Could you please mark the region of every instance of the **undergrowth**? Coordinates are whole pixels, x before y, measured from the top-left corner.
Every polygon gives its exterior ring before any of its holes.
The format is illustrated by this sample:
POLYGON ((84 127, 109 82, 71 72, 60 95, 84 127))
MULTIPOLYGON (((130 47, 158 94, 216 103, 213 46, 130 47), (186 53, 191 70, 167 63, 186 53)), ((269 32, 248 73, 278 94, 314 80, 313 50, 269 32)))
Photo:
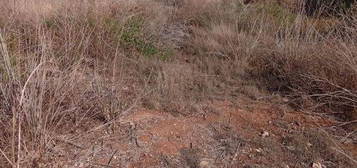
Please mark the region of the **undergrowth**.
POLYGON ((348 120, 356 120, 357 93, 356 54, 356 26, 357 17, 353 14, 329 18, 333 24, 319 24, 327 22, 326 18, 311 18, 274 3, 269 2, 246 5, 237 0, 216 1, 188 0, 178 3, 164 3, 160 1, 121 2, 108 0, 96 5, 77 1, 69 2, 63 0, 52 4, 44 1, 40 4, 14 7, 10 1, 0 1, 1 64, 0 69, 0 123, 3 128, 0 132, 0 147, 2 155, 0 162, 7 166, 25 166, 38 157, 48 156, 48 144, 58 138, 58 134, 65 134, 81 129, 88 131, 96 124, 105 124, 119 118, 135 107, 143 107, 165 111, 175 115, 196 115, 198 104, 221 100, 234 100, 241 96, 247 96, 252 99, 257 100, 267 94, 277 93, 289 98, 289 103, 299 109, 338 114, 339 119, 348 120), (170 46, 181 46, 176 49, 170 46))

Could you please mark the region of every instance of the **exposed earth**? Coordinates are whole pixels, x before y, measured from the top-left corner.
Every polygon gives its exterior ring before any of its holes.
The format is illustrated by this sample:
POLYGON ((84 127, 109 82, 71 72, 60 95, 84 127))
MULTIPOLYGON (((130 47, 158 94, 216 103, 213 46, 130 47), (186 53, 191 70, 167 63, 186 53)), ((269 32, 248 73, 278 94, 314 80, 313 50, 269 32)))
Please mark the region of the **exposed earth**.
POLYGON ((295 111, 282 104, 277 105, 261 102, 252 102, 252 100, 241 100, 236 102, 215 102, 208 105, 197 106, 198 113, 194 116, 174 116, 169 113, 152 110, 142 109, 132 111, 125 117, 107 123, 100 127, 84 128, 79 132, 57 138, 53 143, 51 148, 52 158, 42 159, 34 159, 34 166, 44 167, 48 165, 60 167, 127 167, 131 168, 150 167, 198 167, 203 168, 226 167, 243 167, 247 168, 270 167, 310 167, 314 168, 331 167, 352 167, 357 156, 357 145, 350 142, 351 137, 347 137, 341 145, 333 140, 336 137, 329 137, 326 131, 334 132, 334 135, 342 134, 343 128, 334 127, 337 121, 316 115, 308 114, 295 111))

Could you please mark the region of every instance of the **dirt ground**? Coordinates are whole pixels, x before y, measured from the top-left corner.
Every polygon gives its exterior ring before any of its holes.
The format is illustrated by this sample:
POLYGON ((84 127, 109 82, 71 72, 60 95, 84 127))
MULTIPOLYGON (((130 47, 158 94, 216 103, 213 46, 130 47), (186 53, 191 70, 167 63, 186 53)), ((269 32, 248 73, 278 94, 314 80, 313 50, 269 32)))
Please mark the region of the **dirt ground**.
POLYGON ((54 139, 49 151, 53 157, 33 159, 33 167, 119 167, 137 168, 146 167, 182 167, 199 168, 234 167, 254 168, 263 167, 280 167, 284 168, 303 167, 321 168, 326 167, 354 167, 357 154, 355 140, 349 137, 345 139, 345 143, 336 140, 336 137, 331 137, 327 133, 328 131, 341 132, 338 128, 334 127, 337 121, 316 115, 312 115, 291 110, 284 105, 272 105, 268 103, 239 100, 235 102, 216 102, 198 106, 196 116, 174 116, 169 113, 145 109, 134 110, 124 117, 107 123, 99 127, 94 127, 98 121, 94 121, 83 125, 92 125, 93 127, 82 128, 82 131, 54 139))

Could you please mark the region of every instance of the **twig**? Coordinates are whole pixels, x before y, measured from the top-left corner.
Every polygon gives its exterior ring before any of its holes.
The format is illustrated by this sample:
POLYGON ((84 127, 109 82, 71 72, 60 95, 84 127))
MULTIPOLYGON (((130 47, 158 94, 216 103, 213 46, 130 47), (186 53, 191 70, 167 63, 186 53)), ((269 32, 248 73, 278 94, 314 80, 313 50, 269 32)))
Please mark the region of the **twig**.
POLYGON ((64 143, 68 144, 80 149, 84 149, 85 148, 72 142, 68 140, 57 138, 55 139, 57 140, 64 143))
POLYGON ((118 151, 119 150, 115 150, 111 156, 107 164, 109 167, 110 165, 110 164, 114 156, 118 151))
POLYGON ((345 142, 347 139, 348 138, 352 135, 357 132, 357 130, 356 130, 354 131, 353 131, 349 133, 345 136, 344 135, 343 139, 340 141, 345 142))
POLYGON ((99 163, 90 161, 87 161, 91 164, 93 164, 99 166, 111 168, 115 168, 115 166, 112 166, 99 163))
POLYGON ((6 160, 10 163, 13 168, 14 166, 13 162, 7 157, 7 155, 3 152, 4 151, 0 149, 1 154, 5 157, 6 160))
POLYGON ((23 101, 26 88, 31 79, 34 75, 40 68, 42 66, 47 63, 52 63, 48 61, 44 62, 43 62, 36 66, 36 67, 31 73, 27 79, 22 89, 21 94, 21 95, 20 99, 19 104, 21 108, 23 101))
MULTIPOLYGON (((20 117, 17 119, 19 119, 18 134, 18 145, 17 160, 17 168, 20 168, 20 155, 21 151, 20 153, 21 149, 21 121, 22 121, 20 117)), ((20 113, 17 114, 20 116, 20 113)))
POLYGON ((357 161, 353 158, 344 152, 336 148, 332 147, 332 149, 343 155, 347 158, 349 159, 357 165, 357 161))
POLYGON ((332 149, 338 152, 343 155, 347 158, 354 162, 356 165, 357 163, 357 161, 353 158, 341 150, 340 150, 341 149, 343 148, 341 147, 340 147, 334 139, 329 136, 329 135, 325 130, 321 129, 320 130, 329 138, 330 138, 335 147, 331 147, 331 149, 332 149), (340 148, 339 150, 336 147, 340 148))
POLYGON ((341 127, 347 125, 355 123, 357 123, 357 120, 352 120, 354 121, 344 122, 341 124, 337 125, 337 127, 341 127))

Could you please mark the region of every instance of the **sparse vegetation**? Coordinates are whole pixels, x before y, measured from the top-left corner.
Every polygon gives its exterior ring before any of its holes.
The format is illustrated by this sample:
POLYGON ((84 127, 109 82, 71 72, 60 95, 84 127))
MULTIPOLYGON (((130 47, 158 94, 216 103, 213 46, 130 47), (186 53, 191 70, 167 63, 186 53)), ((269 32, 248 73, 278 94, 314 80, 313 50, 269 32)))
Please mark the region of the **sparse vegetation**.
MULTIPOLYGON (((105 128, 122 136, 139 146, 135 132, 137 128, 132 120, 127 127, 122 120, 136 109, 146 109, 164 111, 173 116, 180 117, 199 117, 217 113, 208 105, 218 101, 225 102, 234 102, 238 99, 248 98, 251 102, 260 101, 274 94, 288 100, 279 103, 287 103, 298 111, 322 113, 343 125, 348 138, 355 134, 355 127, 357 116, 357 46, 357 18, 352 1, 337 3, 338 8, 351 9, 335 15, 320 17, 316 15, 312 17, 306 16, 304 12, 285 7, 284 2, 271 0, 246 4, 238 0, 145 0, 141 1, 89 0, 59 0, 55 2, 48 0, 2 0, 0 4, 0 123, 0 167, 78 167, 77 162, 57 159, 66 157, 54 154, 56 143, 63 142, 77 148, 81 147, 63 138, 64 136, 77 137, 89 136, 101 128, 105 128)), ((270 154, 288 153, 283 163, 296 161, 293 166, 310 166, 312 162, 332 156, 331 165, 353 166, 356 162, 348 152, 341 154, 329 149, 321 150, 330 145, 334 138, 320 136, 315 140, 311 130, 304 131, 279 139, 268 139, 275 142, 270 154), (305 148, 306 144, 301 143, 306 140, 314 143, 312 149, 305 148), (300 148, 290 152, 284 145, 288 145, 300 148)), ((217 149, 207 151, 218 151, 226 154, 218 154, 213 152, 218 166, 238 166, 246 165, 242 160, 237 161, 237 151, 247 147, 264 147, 264 141, 252 142, 231 129, 231 118, 228 124, 208 139, 217 149)), ((193 160, 181 152, 183 163, 195 168, 200 165, 199 157, 209 157, 198 149, 193 160)), ((162 164, 180 166, 180 159, 160 155, 162 164)), ((266 166, 278 166, 264 161, 257 161, 266 166)), ((313 15, 317 4, 312 4, 314 8, 306 12, 313 15)), ((292 3, 298 6, 293 9, 301 8, 299 3, 292 3)), ((195 150, 190 147, 187 151, 195 150)), ((274 161, 279 162, 275 156, 274 161)))

